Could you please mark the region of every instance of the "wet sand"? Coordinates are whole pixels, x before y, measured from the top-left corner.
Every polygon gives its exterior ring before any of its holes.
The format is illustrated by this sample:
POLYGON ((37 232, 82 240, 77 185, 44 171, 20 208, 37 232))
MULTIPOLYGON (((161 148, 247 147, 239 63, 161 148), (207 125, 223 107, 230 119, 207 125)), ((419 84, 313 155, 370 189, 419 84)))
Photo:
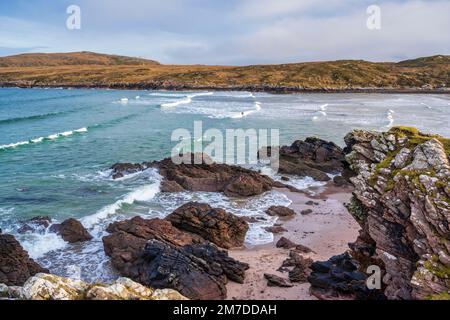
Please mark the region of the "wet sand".
POLYGON ((291 218, 279 218, 277 222, 289 231, 274 235, 274 242, 266 245, 228 251, 231 257, 249 264, 250 268, 246 273, 246 278, 244 284, 239 284, 232 282, 227 283, 228 299, 277 299, 304 300, 317 299, 309 294, 309 283, 294 283, 292 288, 269 287, 263 273, 271 273, 287 279, 289 273, 277 271, 289 254, 289 250, 276 248, 275 244, 283 236, 296 243, 310 247, 315 253, 301 254, 305 257, 309 257, 315 260, 327 260, 332 256, 348 250, 348 242, 354 241, 358 234, 359 226, 343 205, 351 199, 351 188, 340 188, 330 185, 324 188, 320 194, 313 195, 305 193, 292 192, 285 189, 278 189, 283 193, 293 202, 289 207, 295 211, 296 215, 291 218), (302 215, 301 210, 311 209, 313 213, 302 215), (312 205, 307 205, 308 200, 317 203, 312 205))

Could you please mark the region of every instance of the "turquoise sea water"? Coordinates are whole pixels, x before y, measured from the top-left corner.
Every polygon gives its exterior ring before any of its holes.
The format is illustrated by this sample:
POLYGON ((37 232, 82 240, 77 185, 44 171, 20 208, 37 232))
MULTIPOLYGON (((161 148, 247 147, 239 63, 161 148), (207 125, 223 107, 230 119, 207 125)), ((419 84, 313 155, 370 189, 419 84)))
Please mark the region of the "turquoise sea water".
MULTIPOLYGON (((289 144, 294 140, 313 135, 342 144, 344 135, 354 128, 385 130, 394 125, 412 125, 425 131, 450 136, 450 95, 322 94, 275 95, 263 93, 233 92, 191 92, 33 89, 0 89, 0 228, 16 235, 31 255, 56 273, 67 275, 77 271, 80 266, 82 277, 90 281, 115 277, 102 251, 101 240, 106 225, 116 219, 121 219, 139 214, 148 217, 162 217, 181 204, 191 200, 207 201, 240 215, 260 215, 271 204, 289 204, 288 200, 281 194, 274 192, 246 200, 230 199, 222 195, 202 193, 159 194, 159 174, 151 170, 115 181, 109 177, 108 167, 117 162, 138 162, 161 159, 168 156, 176 143, 170 140, 173 129, 181 128, 192 129, 194 120, 202 120, 204 129, 253 128, 279 129, 281 144, 289 144), (50 232, 18 234, 17 230, 21 220, 44 214, 59 222, 71 216, 81 219, 95 238, 87 244, 69 245, 50 232)), ((275 221, 268 221, 252 225, 247 239, 248 243, 263 243, 271 240, 271 236, 262 229, 275 221)), ((318 184, 310 179, 294 179, 293 183, 302 188, 318 184)))

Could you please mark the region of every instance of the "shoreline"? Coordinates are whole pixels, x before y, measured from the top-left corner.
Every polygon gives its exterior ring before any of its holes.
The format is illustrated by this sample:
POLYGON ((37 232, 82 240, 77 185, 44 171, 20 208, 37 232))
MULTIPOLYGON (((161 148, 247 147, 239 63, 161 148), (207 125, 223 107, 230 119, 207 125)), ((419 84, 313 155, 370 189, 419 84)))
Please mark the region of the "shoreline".
POLYGON ((310 247, 314 252, 302 255, 315 261, 324 261, 335 255, 343 253, 349 249, 347 244, 356 240, 360 227, 345 207, 344 203, 349 202, 351 195, 351 188, 336 187, 330 184, 324 187, 323 192, 313 195, 305 193, 292 192, 285 189, 278 189, 293 202, 288 206, 295 211, 296 215, 291 218, 279 218, 277 222, 288 231, 278 234, 274 234, 274 242, 267 244, 229 250, 229 255, 237 260, 248 263, 251 267, 246 272, 246 277, 243 284, 231 282, 227 284, 227 300, 242 299, 258 299, 262 300, 275 299, 298 300, 317 300, 309 292, 310 283, 292 283, 293 287, 288 288, 274 287, 267 286, 267 281, 264 277, 264 273, 274 274, 283 278, 288 279, 287 272, 276 271, 288 256, 290 250, 280 248, 276 248, 275 244, 282 236, 294 242, 310 247), (306 209, 313 209, 312 213, 303 216, 300 212, 306 209), (318 205, 307 205, 306 202, 313 200, 318 205))
POLYGON ((347 93, 363 94, 450 94, 450 89, 433 89, 411 88, 404 89, 388 88, 351 88, 347 89, 323 88, 313 88, 287 87, 279 86, 275 87, 269 86, 261 86, 257 85, 221 87, 200 86, 178 85, 166 85, 147 83, 138 83, 132 84, 126 83, 104 84, 33 84, 10 82, 0 82, 0 88, 33 89, 62 89, 66 90, 75 89, 119 90, 134 90, 138 91, 143 90, 184 91, 240 91, 257 92, 277 94, 299 94, 297 93, 308 94, 320 93, 329 94, 349 94, 347 93))

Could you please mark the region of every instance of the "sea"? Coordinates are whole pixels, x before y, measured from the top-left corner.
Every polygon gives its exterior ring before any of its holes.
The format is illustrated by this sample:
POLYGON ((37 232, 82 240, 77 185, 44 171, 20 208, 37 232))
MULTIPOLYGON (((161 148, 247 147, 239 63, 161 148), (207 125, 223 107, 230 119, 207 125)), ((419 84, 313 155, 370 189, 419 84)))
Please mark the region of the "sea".
MULTIPOLYGON (((146 218, 163 218, 179 206, 189 201, 207 202, 239 216, 262 217, 266 219, 251 223, 246 242, 249 246, 271 242, 274 236, 264 230, 276 222, 276 218, 268 217, 264 212, 270 205, 289 205, 290 201, 284 194, 274 191, 246 199, 231 198, 219 193, 187 192, 168 194, 159 192, 161 178, 156 170, 150 169, 115 180, 111 178, 110 165, 119 162, 138 162, 160 160, 171 155, 172 149, 181 141, 171 141, 175 129, 194 130, 194 121, 201 121, 203 130, 217 129, 224 133, 227 129, 278 129, 280 144, 287 145, 298 139, 316 136, 344 147, 344 135, 354 129, 386 130, 397 125, 415 126, 425 132, 450 136, 450 94, 292 94, 282 95, 265 93, 213 91, 140 91, 81 89, 34 89, 2 88, 0 92, 0 227, 4 233, 13 233, 31 256, 55 274, 78 277, 90 282, 114 280, 117 276, 103 250, 102 238, 109 223, 139 215, 146 218), (25 221, 36 216, 48 216, 56 223, 72 217, 79 219, 95 239, 84 243, 69 244, 46 229, 23 234, 18 231, 25 221)), ((322 183, 307 177, 291 177, 289 183, 300 189, 313 193, 321 192, 322 183)), ((268 171, 276 179, 281 178, 278 174, 268 171)))

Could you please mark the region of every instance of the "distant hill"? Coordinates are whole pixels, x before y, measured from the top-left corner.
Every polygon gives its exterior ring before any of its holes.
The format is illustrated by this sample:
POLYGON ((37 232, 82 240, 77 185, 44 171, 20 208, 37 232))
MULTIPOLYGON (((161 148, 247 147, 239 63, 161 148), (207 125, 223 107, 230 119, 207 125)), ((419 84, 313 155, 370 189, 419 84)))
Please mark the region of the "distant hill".
POLYGON ((390 62, 377 63, 360 60, 346 60, 269 65, 233 66, 183 65, 164 65, 152 60, 87 52, 72 53, 26 54, 0 58, 0 86, 41 87, 93 87, 127 89, 180 89, 242 90, 284 92, 315 91, 369 91, 406 92, 410 91, 449 92, 450 84, 450 56, 440 55, 409 60, 396 63, 390 62))
POLYGON ((115 55, 102 54, 91 52, 73 52, 71 53, 35 53, 23 54, 5 57, 0 57, 0 67, 26 67, 49 66, 80 65, 106 65, 110 66, 115 65, 155 65, 160 63, 155 61, 138 58, 115 55))

